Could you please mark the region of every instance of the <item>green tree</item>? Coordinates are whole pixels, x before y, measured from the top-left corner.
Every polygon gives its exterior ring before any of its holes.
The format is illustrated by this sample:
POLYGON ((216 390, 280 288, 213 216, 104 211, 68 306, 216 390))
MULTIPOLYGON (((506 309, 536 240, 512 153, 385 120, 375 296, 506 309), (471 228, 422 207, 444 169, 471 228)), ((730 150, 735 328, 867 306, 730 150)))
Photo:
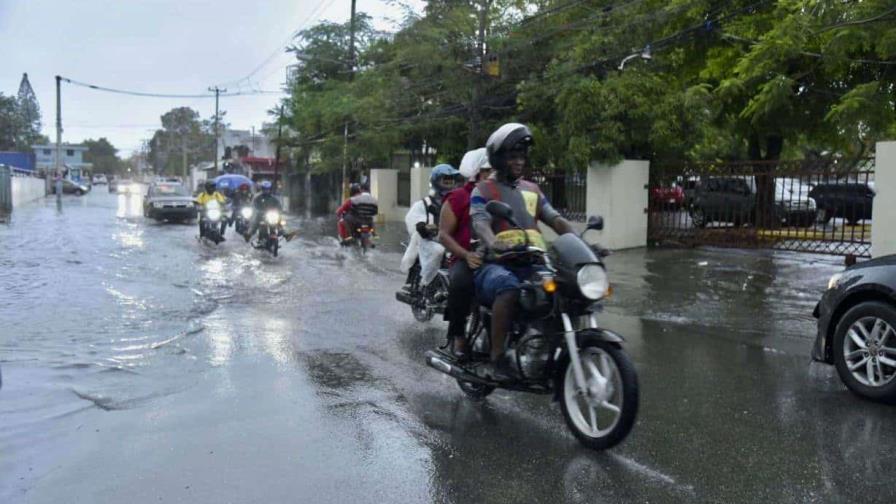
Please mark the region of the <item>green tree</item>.
POLYGON ((33 144, 41 143, 44 138, 41 134, 41 117, 40 108, 35 94, 30 84, 27 73, 24 73, 19 87, 17 98, 17 105, 20 118, 20 124, 21 130, 18 148, 23 151, 29 152, 33 144))
POLYGON ((214 126, 209 120, 201 120, 198 112, 188 107, 179 107, 173 109, 161 116, 162 128, 155 132, 150 142, 149 161, 157 173, 182 174, 190 165, 200 162, 213 160, 216 154, 213 130, 214 126))
POLYGON ((89 149, 84 155, 84 161, 93 164, 92 172, 96 174, 116 174, 122 172, 126 167, 125 163, 117 156, 117 150, 104 136, 96 140, 87 139, 82 142, 89 149))
POLYGON ((19 144, 19 133, 21 129, 21 118, 18 112, 17 102, 15 97, 5 96, 0 92, 0 150, 15 150, 19 144))

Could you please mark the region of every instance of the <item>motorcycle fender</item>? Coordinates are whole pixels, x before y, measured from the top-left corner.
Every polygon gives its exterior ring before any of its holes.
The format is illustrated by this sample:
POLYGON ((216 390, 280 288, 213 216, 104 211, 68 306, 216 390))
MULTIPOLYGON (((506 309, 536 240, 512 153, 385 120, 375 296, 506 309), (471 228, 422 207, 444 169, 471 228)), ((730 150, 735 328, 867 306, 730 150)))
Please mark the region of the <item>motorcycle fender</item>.
MULTIPOLYGON (((577 343, 580 347, 585 339, 595 339, 619 346, 625 341, 623 337, 617 333, 604 329, 596 329, 589 328, 576 331, 576 337, 577 343)), ((564 343, 559 347, 560 351, 553 365, 553 380, 554 390, 553 401, 559 401, 564 377, 564 372, 569 355, 564 343)))

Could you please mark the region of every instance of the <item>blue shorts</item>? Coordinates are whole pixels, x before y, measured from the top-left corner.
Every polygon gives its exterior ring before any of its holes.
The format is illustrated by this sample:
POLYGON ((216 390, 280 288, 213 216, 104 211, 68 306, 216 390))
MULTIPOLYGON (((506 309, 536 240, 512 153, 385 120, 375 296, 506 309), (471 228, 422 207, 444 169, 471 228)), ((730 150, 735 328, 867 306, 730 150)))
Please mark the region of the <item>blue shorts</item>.
POLYGON ((527 278, 532 272, 532 267, 516 268, 509 268, 505 266, 493 263, 483 265, 474 272, 474 283, 477 297, 479 302, 486 306, 491 306, 496 298, 502 293, 506 291, 520 288, 523 279, 527 278))

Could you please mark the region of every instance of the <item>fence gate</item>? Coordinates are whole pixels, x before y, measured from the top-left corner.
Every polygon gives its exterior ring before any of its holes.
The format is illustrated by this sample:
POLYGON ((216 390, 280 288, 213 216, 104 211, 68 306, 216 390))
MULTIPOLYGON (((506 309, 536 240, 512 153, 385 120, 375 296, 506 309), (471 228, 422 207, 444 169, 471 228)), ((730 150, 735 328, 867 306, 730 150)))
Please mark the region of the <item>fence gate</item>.
POLYGON ((691 246, 705 245, 742 248, 765 248, 836 255, 870 256, 874 175, 873 160, 849 161, 818 160, 758 162, 694 163, 650 167, 648 239, 652 244, 691 246))
POLYGON ((554 208, 562 214, 566 219, 576 222, 586 222, 587 179, 586 174, 583 170, 563 171, 550 171, 534 170, 526 174, 526 178, 538 184, 542 191, 554 208))

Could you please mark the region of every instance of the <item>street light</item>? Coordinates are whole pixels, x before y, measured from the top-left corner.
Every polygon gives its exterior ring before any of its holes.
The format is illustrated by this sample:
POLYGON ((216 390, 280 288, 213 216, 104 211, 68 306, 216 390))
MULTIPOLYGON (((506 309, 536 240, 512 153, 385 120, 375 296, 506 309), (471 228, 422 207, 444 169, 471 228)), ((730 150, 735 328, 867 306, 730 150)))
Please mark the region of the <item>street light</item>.
POLYGON ((631 60, 639 57, 644 60, 650 61, 652 58, 651 46, 648 43, 639 53, 634 53, 624 58, 620 63, 618 67, 618 70, 622 71, 626 63, 631 60))

